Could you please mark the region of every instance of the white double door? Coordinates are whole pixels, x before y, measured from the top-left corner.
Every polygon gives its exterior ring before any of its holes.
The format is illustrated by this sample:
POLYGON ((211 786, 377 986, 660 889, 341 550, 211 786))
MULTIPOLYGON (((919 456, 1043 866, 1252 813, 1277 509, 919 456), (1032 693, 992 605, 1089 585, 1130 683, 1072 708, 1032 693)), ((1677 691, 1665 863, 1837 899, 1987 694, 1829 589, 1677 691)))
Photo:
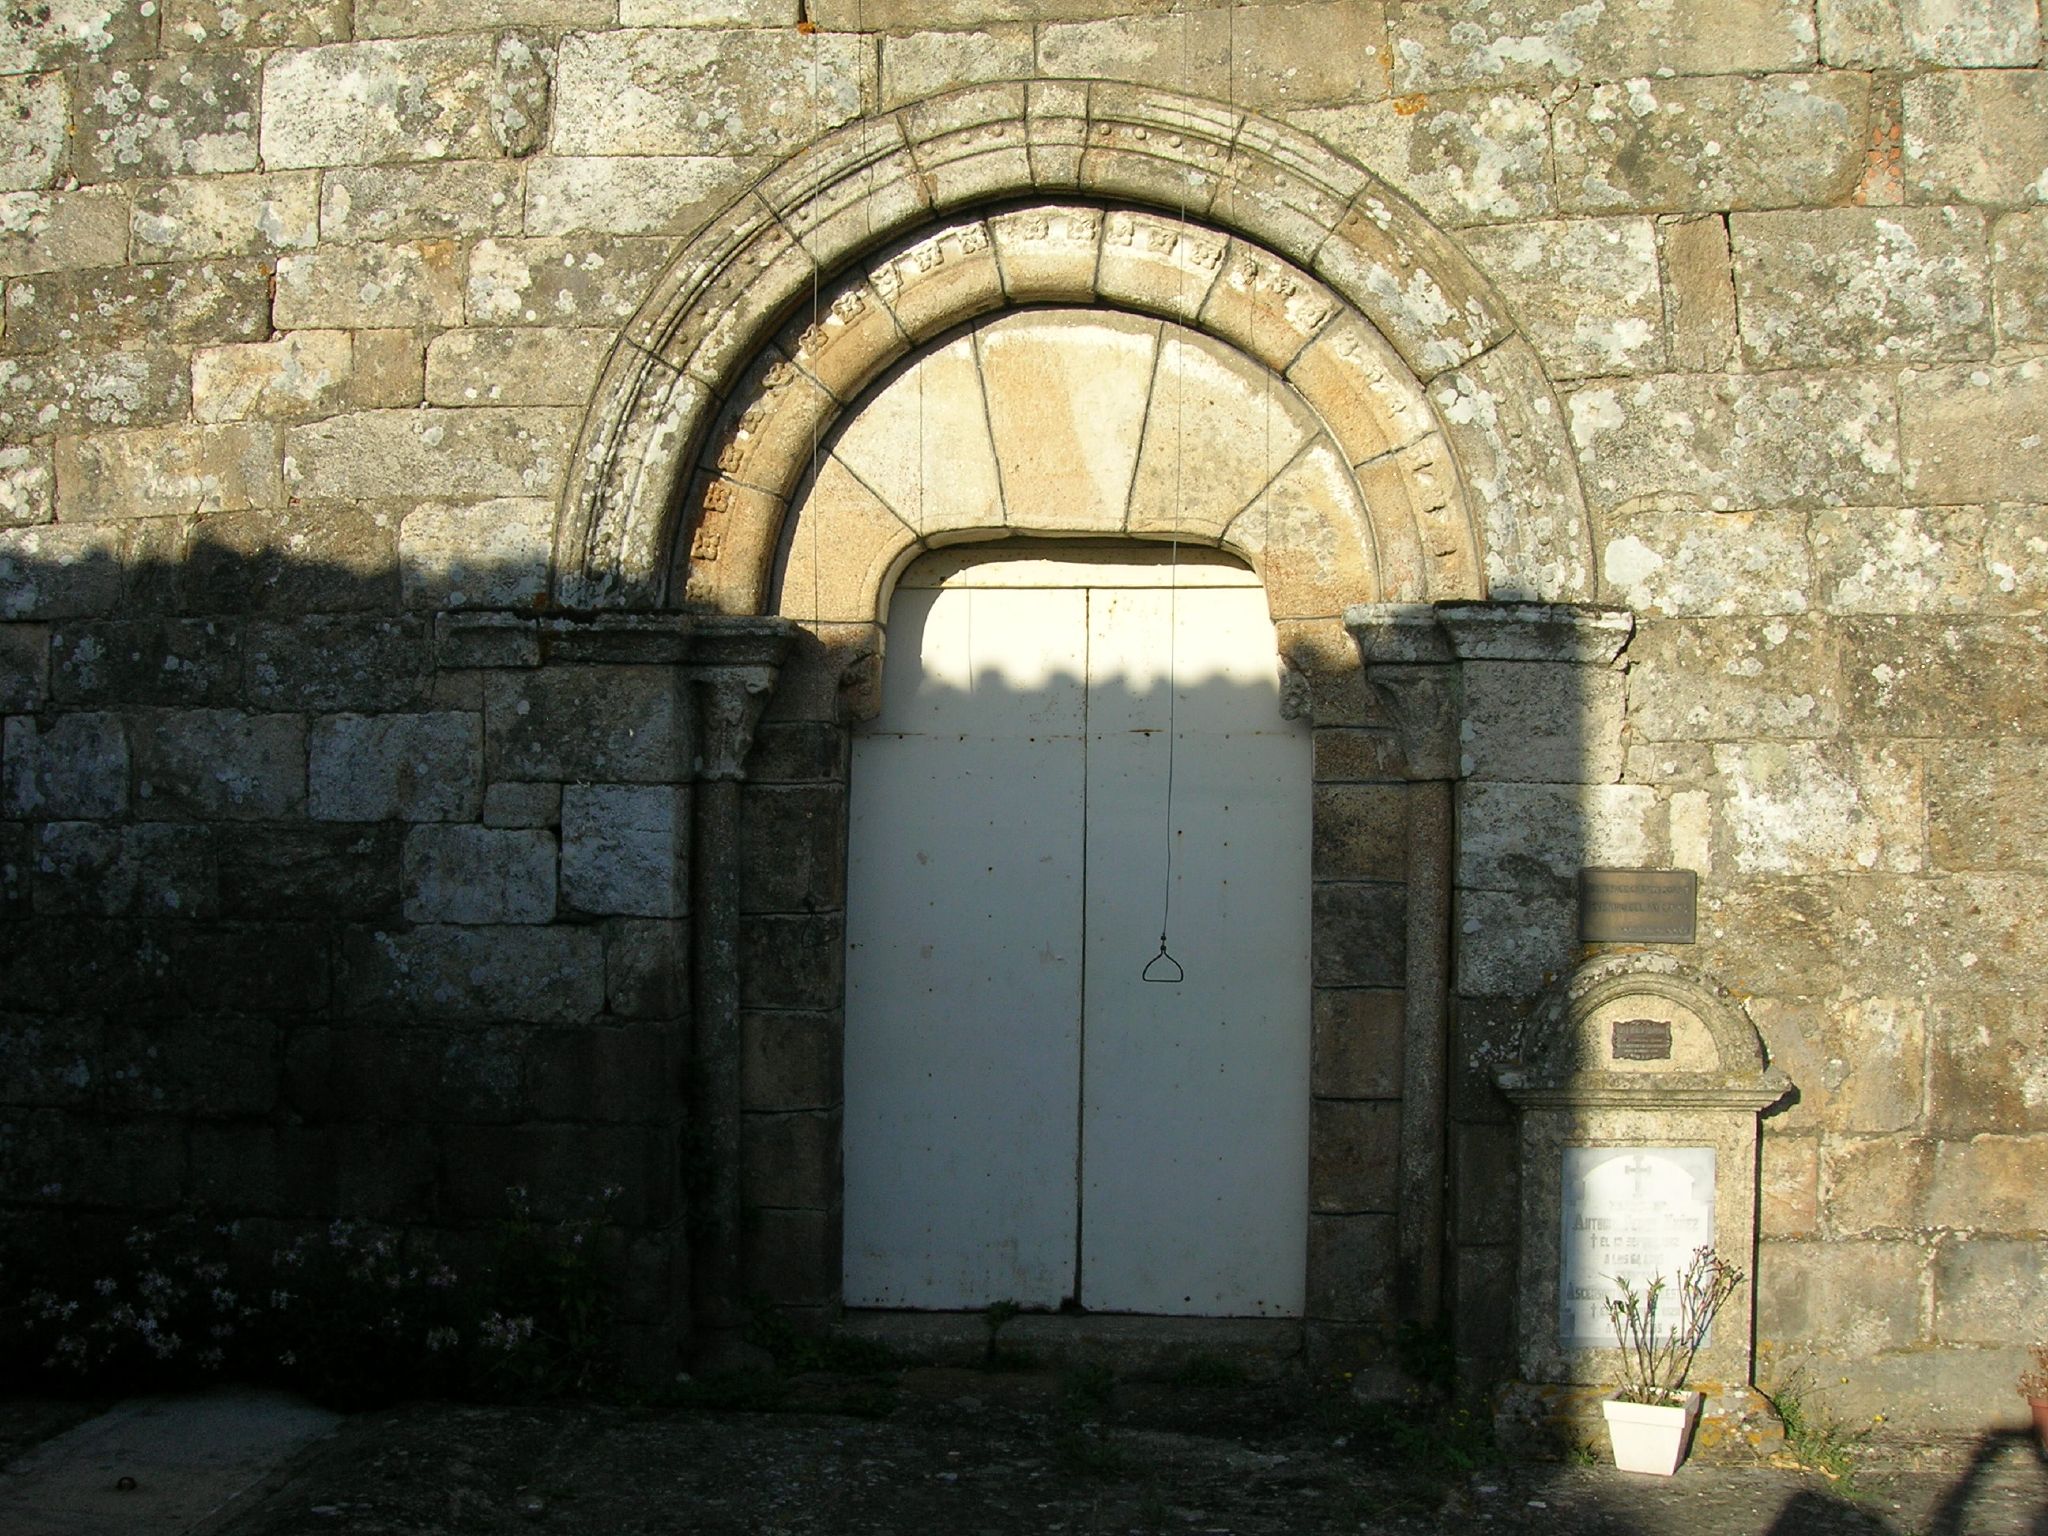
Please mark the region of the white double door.
POLYGON ((891 605, 881 715, 855 739, 851 785, 845 1056, 844 1302, 853 1307, 972 1309, 997 1301, 1145 1314, 1299 1316, 1306 1236, 1309 1037, 1309 746, 1305 728, 1282 719, 1273 628, 1254 577, 1214 556, 1171 563, 1134 553, 1120 558, 928 557, 903 578, 891 605), (1157 950, 1167 886, 1168 672, 1174 676, 1169 946, 1186 975, 1176 986, 1142 979, 1157 950))

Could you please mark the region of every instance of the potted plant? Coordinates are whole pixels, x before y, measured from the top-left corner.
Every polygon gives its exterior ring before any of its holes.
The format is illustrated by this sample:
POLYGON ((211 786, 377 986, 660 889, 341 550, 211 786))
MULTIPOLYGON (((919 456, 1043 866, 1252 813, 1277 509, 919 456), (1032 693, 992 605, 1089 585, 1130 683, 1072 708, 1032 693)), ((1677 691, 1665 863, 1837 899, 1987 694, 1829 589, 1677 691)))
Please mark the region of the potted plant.
POLYGON ((1670 1476, 1681 1462, 1701 1405, 1701 1393, 1685 1389, 1685 1381, 1716 1313, 1743 1281, 1742 1273, 1706 1246, 1696 1250, 1677 1279, 1677 1319, 1660 1326, 1658 1312, 1667 1284, 1664 1275, 1654 1276, 1640 1293, 1625 1277, 1613 1277, 1619 1294, 1604 1302, 1619 1344, 1622 1377, 1619 1389, 1603 1403, 1616 1465, 1622 1470, 1670 1476))
POLYGON ((2044 1453, 2048 1453, 2048 1343, 2033 1345, 2029 1365, 2022 1371, 2017 1384, 2021 1395, 2030 1405, 2037 1441, 2044 1453))

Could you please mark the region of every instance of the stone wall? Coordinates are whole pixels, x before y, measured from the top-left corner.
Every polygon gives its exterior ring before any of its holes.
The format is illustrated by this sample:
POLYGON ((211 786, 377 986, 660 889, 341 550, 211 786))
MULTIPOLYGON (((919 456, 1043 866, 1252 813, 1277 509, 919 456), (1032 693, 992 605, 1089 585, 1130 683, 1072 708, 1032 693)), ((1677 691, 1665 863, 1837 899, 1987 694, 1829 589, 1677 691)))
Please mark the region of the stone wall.
MULTIPOLYGON (((545 628, 557 509, 606 357, 682 242, 778 162, 844 124, 959 85, 1042 76, 1160 85, 1285 120, 1409 196, 1491 282, 1557 390, 1591 524, 1600 601, 1636 614, 1628 649, 1556 699, 1505 664, 1467 663, 1450 1086, 1454 1314, 1473 1362, 1504 1359, 1516 1205, 1509 1111, 1488 1084, 1539 987, 1576 960, 1569 880, 1579 863, 1668 864, 1700 872, 1702 934, 1685 955, 1740 997, 1800 1096, 1765 1122, 1756 1327, 1770 1371, 1806 1361, 1841 1413, 1974 1425, 2010 1412, 2005 1380, 2048 1307, 2048 1076, 2042 638, 2048 571, 2048 91, 2036 0, 1749 0, 1601 9, 1548 0, 1112 6, 1084 0, 315 0, 295 5, 59 0, 0 19, 0 732, 0 1194, 12 1217, 146 1212, 192 1201, 271 1222, 346 1214, 461 1231, 526 1183, 552 1209, 621 1185, 614 1249, 631 1319, 673 1333, 688 1316, 683 1186, 701 1172, 688 1112, 690 894, 704 716, 666 651, 545 628)), ((739 977, 751 1165, 826 1169, 815 1190, 753 1217, 744 1245, 780 1294, 815 1299, 835 1277, 786 1274, 777 1255, 830 1249, 844 740, 815 707, 777 701, 742 794, 739 977)))

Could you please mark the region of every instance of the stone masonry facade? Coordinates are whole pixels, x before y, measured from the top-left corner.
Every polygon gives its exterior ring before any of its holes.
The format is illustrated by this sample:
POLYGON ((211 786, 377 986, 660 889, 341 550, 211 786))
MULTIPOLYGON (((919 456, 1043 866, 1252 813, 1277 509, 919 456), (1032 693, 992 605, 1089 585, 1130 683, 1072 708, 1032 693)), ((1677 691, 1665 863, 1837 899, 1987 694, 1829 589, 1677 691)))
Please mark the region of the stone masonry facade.
MULTIPOLYGON (((1803 1368, 1836 1416, 1966 1428, 2009 1418, 2022 1348, 2048 1333, 2048 678, 2048 81, 2038 0, 1322 0, 1224 5, 1143 0, 51 0, 0 23, 0 1221, 111 1225, 194 1205, 272 1234, 346 1215, 466 1241, 522 1190, 547 1215, 615 1189, 603 1251, 626 1326, 653 1351, 732 1325, 745 1295, 834 1321, 848 733, 866 711, 900 509, 809 555, 810 609, 779 586, 836 440, 888 460, 880 372, 1000 308, 1152 315, 1226 348, 1247 399, 1270 376, 1343 464, 1324 504, 1261 545, 1209 528, 1272 592, 1293 701, 1316 729, 1310 1343, 1362 1351, 1402 1320, 1443 1321, 1477 1380, 1510 1370, 1519 1230, 1515 1112, 1493 1085, 1544 992, 1578 962, 1574 877, 1588 865, 1695 870, 1698 942, 1670 951, 1728 990, 1797 1091, 1763 1118, 1754 1299, 1760 1384, 1803 1368), (908 158, 977 138, 1016 171, 902 179, 845 147, 894 132, 908 158), (1085 262, 1023 281, 1022 243, 1087 228, 1085 262), (823 344, 885 308, 890 328, 840 380, 823 344), (1605 639, 1591 652, 1547 640, 1540 605, 1571 604, 1605 639), (1211 240, 1216 295, 1253 269, 1243 312, 1184 299, 1211 240), (1315 327, 1351 325, 1375 363, 1323 370, 1315 327), (1399 250, 1382 265, 1331 253, 1367 225, 1399 250), (1175 171, 1091 173, 1121 143, 1175 171), (1119 229, 1161 266, 1102 256, 1119 229), (918 311, 912 269, 953 285, 918 311)), ((951 531, 1158 535, 1163 525, 961 517, 951 531)))

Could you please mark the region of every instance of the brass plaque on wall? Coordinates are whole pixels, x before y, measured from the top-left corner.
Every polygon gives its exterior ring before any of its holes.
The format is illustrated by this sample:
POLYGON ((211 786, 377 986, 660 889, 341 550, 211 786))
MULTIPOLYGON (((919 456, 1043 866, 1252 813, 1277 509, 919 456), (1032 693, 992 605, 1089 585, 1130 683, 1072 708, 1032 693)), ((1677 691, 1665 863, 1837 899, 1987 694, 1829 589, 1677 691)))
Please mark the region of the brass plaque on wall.
POLYGON ((1579 935, 1582 942, 1694 943, 1696 936, 1696 874, 1689 870, 1582 868, 1579 872, 1579 935))

